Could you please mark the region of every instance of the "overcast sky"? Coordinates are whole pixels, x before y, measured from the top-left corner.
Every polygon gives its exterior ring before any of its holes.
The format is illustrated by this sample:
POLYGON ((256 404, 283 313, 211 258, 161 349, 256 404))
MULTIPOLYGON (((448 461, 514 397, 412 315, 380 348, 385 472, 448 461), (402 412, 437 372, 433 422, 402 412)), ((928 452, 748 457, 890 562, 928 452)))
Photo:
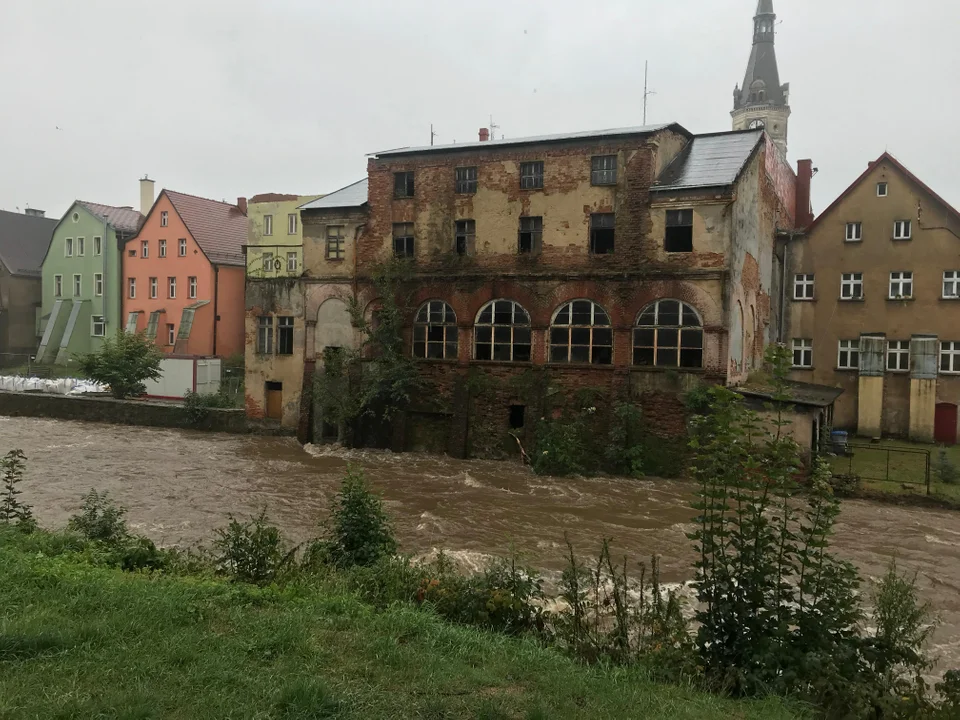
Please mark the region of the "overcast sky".
MULTIPOLYGON (((506 137, 641 125, 644 59, 650 61, 649 123, 677 121, 695 133, 729 130, 733 86, 742 80, 751 45, 753 0, 121 0, 0 0, 0 209, 37 207, 58 218, 75 198, 117 205, 139 205, 138 178, 147 173, 162 187, 223 200, 265 192, 326 193, 365 176, 366 152, 429 143, 430 123, 437 127, 437 142, 472 141, 492 115, 506 137)), ((948 201, 960 208, 960 43, 956 42, 960 3, 950 0, 774 0, 779 19, 777 49, 782 82, 791 82, 790 161, 810 156, 820 171, 814 181, 814 206, 818 212, 863 171, 868 161, 889 150, 948 201)))

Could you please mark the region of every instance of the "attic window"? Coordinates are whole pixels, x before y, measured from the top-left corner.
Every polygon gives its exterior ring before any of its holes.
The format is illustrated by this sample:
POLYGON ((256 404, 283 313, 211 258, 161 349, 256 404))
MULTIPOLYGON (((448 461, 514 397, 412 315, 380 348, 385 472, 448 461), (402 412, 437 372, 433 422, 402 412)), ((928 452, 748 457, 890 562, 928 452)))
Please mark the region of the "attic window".
POLYGON ((161 227, 166 227, 168 224, 168 211, 161 211, 160 217, 160 221, 161 227))
POLYGON ((678 252, 693 252, 693 212, 691 208, 682 210, 666 210, 665 251, 669 253, 678 252))
POLYGON ((885 182, 881 182, 877 184, 877 197, 886 197, 888 194, 888 184, 885 182))
POLYGON ((73 223, 74 222, 78 222, 79 220, 79 213, 75 212, 74 212, 72 216, 73 223))

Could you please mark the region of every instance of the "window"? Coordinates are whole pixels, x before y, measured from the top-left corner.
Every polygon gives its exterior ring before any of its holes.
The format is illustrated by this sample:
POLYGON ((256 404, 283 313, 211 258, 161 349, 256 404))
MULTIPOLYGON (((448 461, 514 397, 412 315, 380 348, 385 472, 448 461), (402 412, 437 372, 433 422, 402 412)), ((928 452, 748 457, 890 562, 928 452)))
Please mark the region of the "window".
POLYGON ((73 257, 73 238, 65 238, 65 257, 73 257))
POLYGON ((327 260, 342 260, 344 257, 344 238, 343 236, 344 226, 326 226, 326 250, 325 255, 327 260))
POLYGON ((895 372, 909 371, 910 367, 910 340, 904 341, 888 341, 887 348, 887 370, 895 372))
POLYGON ((885 182, 878 182, 877 185, 877 197, 886 197, 888 194, 888 184, 885 182))
POLYGON ((168 277, 168 296, 171 300, 176 298, 176 277, 168 277))
POLYGON ((455 192, 459 194, 469 194, 476 193, 478 184, 477 179, 477 167, 460 167, 455 169, 455 192))
POLYGON ((103 316, 91 316, 91 335, 95 337, 104 337, 105 333, 105 324, 103 316))
POLYGON ((273 270, 273 262, 274 256, 272 252, 262 252, 262 267, 265 272, 269 272, 273 270))
POLYGON ((262 354, 273 354, 273 320, 272 316, 260 316, 258 320, 257 353, 262 354))
POLYGON ((191 275, 188 279, 188 294, 190 299, 197 299, 197 290, 198 288, 197 277, 191 275))
POLYGON ((136 257, 137 255, 137 250, 135 249, 130 249, 128 252, 128 256, 131 257, 136 257))
POLYGON ((518 248, 519 254, 532 254, 539 253, 542 245, 542 217, 521 217, 520 222, 518 248))
POLYGON ((187 243, 185 237, 178 240, 179 245, 178 250, 178 256, 182 257, 186 256, 187 252, 187 243))
POLYGON ((639 315, 634 333, 634 346, 633 359, 634 365, 641 366, 699 368, 703 367, 703 328, 698 313, 690 306, 678 300, 664 299, 648 305, 639 315))
POLYGON ((912 222, 909 220, 900 220, 895 221, 894 230, 894 240, 906 240, 911 238, 912 222))
POLYGON ((149 242, 145 239, 141 244, 141 258, 147 258, 149 253, 149 242))
POLYGON ((530 318, 524 308, 514 301, 501 299, 489 302, 480 310, 475 328, 475 359, 480 360, 527 362, 531 361, 531 348, 532 334, 530 318))
POLYGON ((940 371, 946 373, 960 373, 960 342, 952 341, 954 342, 941 342, 940 355, 940 371))
POLYGON ((414 227, 413 223, 395 223, 393 226, 394 250, 396 258, 410 258, 414 257, 414 227))
POLYGON ((615 185, 617 181, 617 155, 606 155, 604 156, 593 156, 591 164, 591 184, 595 186, 604 185, 615 185))
POLYGON ((838 369, 855 369, 859 368, 859 340, 840 340, 838 347, 838 369))
POLYGON ((541 160, 536 162, 529 162, 521 163, 520 168, 520 185, 521 189, 542 189, 544 186, 544 164, 541 160))
POLYGON ((812 368, 812 352, 813 348, 811 339, 793 339, 792 345, 793 353, 793 367, 798 368, 812 368))
POLYGON ((470 219, 456 221, 455 234, 455 249, 457 254, 462 256, 473 254, 475 246, 475 221, 470 219))
POLYGON ((277 355, 292 355, 294 343, 294 318, 289 316, 277 318, 277 355))
POLYGON ((455 313, 447 303, 439 300, 433 300, 422 305, 415 316, 413 342, 413 356, 419 358, 456 360, 458 356, 458 332, 455 313))
POLYGON ((850 222, 846 224, 846 231, 845 238, 846 242, 858 242, 862 240, 862 222, 850 222))
POLYGON ((410 198, 414 197, 415 191, 414 176, 414 172, 410 171, 394 172, 394 198, 410 198))
POLYGON ((575 300, 564 305, 558 310, 550 327, 549 344, 549 363, 586 363, 606 365, 612 364, 612 327, 608 315, 600 306, 589 300, 575 300))
POLYGON ((794 300, 810 300, 814 299, 814 292, 815 284, 814 282, 815 274, 796 274, 794 284, 794 300))
POLYGON ((158 277, 149 277, 149 299, 157 299, 158 295, 158 277))
POLYGON ((912 272, 908 271, 902 272, 890 272, 889 295, 890 299, 912 298, 913 283, 912 272))
POLYGON ((58 274, 54 276, 54 296, 58 298, 62 296, 62 275, 58 274))
POLYGON ((85 254, 85 237, 77 237, 76 241, 77 243, 77 256, 82 258, 85 254))
POLYGON ((288 216, 288 235, 293 235, 297 234, 298 228, 298 217, 296 213, 289 213, 288 216))
POLYGON ((946 299, 951 298, 955 299, 960 297, 960 271, 944 271, 943 276, 943 292, 942 297, 946 299))
POLYGON ((103 296, 103 277, 102 273, 95 273, 94 276, 95 296, 103 296))
POLYGON ((167 324, 167 344, 171 346, 175 344, 175 324, 167 324))
POLYGON ((843 273, 841 276, 841 300, 858 300, 863 299, 863 273, 843 273))
POLYGON ((102 236, 93 236, 93 252, 94 256, 100 256, 102 253, 102 236))
POLYGON ((615 214, 611 213, 593 213, 591 217, 590 246, 590 252, 594 254, 610 254, 614 252, 615 240, 615 214))
POLYGON ((73 296, 77 297, 81 296, 82 292, 82 276, 79 274, 73 274, 73 296))
POLYGON ((273 236, 273 216, 268 214, 263 216, 263 236, 273 236))
POLYGON ((691 208, 682 210, 666 210, 665 252, 693 252, 693 212, 691 208))
POLYGON ((167 241, 164 239, 160 239, 158 242, 158 257, 162 258, 166 258, 167 254, 167 241))
POLYGON ((136 295, 136 278, 128 278, 128 297, 131 299, 135 299, 136 295))
POLYGON ((168 211, 161 211, 160 217, 161 223, 160 221, 161 227, 168 227, 168 211))
POLYGON ((296 251, 292 252, 287 252, 287 272, 296 272, 298 267, 298 255, 296 251))

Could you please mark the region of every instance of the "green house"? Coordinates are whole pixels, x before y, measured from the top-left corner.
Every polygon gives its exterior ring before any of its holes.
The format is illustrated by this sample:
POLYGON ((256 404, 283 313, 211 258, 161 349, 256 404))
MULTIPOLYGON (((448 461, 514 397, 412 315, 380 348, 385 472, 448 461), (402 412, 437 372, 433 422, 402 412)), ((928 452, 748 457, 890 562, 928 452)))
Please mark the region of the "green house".
POLYGON ((37 363, 66 364, 77 354, 96 351, 104 338, 125 327, 121 313, 121 255, 125 241, 136 234, 143 221, 141 213, 131 208, 76 201, 57 224, 42 266, 42 302, 41 319, 42 335, 36 358, 37 363))

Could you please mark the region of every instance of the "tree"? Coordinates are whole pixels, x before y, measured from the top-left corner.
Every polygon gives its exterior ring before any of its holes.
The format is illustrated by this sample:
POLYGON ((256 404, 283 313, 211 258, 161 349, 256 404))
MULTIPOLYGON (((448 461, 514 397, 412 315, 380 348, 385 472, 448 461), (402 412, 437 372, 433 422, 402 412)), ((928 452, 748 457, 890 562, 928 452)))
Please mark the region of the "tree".
POLYGON ((89 379, 109 386, 114 398, 120 399, 143 394, 146 388, 144 382, 148 380, 155 380, 161 378, 160 363, 163 355, 153 342, 148 340, 143 332, 135 334, 118 331, 116 336, 105 340, 97 352, 82 355, 78 357, 80 371, 89 379))

